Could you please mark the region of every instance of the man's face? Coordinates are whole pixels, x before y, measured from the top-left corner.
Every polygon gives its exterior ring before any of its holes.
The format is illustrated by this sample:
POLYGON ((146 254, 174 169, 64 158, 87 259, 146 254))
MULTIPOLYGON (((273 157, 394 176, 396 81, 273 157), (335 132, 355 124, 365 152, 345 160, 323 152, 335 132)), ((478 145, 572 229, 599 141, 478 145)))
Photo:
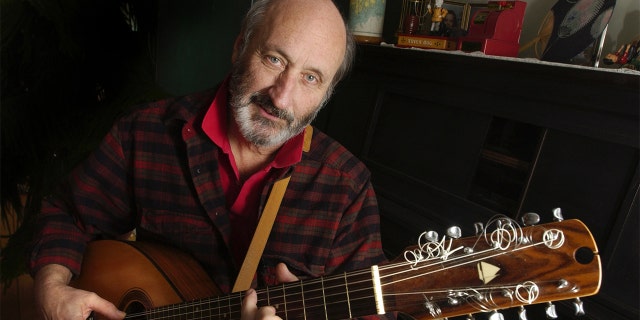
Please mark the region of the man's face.
POLYGON ((245 139, 260 147, 269 147, 278 146, 299 133, 311 122, 328 98, 327 94, 334 76, 344 57, 345 45, 345 30, 341 18, 336 26, 336 19, 320 13, 317 8, 310 10, 314 2, 302 1, 302 5, 298 4, 273 9, 255 35, 244 51, 244 55, 235 57, 230 86, 231 104, 234 117, 245 139))

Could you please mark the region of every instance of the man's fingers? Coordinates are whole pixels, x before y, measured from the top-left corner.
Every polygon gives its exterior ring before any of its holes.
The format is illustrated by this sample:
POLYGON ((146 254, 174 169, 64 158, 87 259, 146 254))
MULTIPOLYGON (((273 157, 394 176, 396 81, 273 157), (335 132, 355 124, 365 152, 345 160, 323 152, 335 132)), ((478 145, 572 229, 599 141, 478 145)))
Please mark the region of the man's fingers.
POLYGON ((242 306, 241 315, 241 320, 252 320, 256 319, 257 309, 258 311, 257 304, 257 294, 254 289, 250 289, 246 291, 242 306))
POLYGON ((276 315, 276 310, 274 307, 270 306, 266 306, 261 308, 258 310, 258 317, 255 319, 264 319, 273 320, 282 319, 276 315))
POLYGON ((87 301, 87 305, 90 309, 108 319, 118 320, 122 319, 126 316, 125 312, 119 310, 115 305, 108 301, 100 297, 94 293, 90 293, 87 301))
POLYGON ((298 281, 299 279, 293 274, 289 271, 287 266, 283 263, 279 263, 276 267, 276 278, 279 283, 284 283, 298 281))

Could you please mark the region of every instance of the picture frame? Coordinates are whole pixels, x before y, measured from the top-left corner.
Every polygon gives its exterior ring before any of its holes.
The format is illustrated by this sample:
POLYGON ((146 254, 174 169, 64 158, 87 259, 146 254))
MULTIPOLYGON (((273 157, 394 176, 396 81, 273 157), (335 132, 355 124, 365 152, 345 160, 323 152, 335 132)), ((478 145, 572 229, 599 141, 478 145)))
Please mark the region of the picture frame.
POLYGON ((488 9, 488 3, 486 2, 471 2, 467 4, 467 13, 463 28, 464 30, 468 30, 471 22, 475 14, 479 11, 488 9))
MULTIPOLYGON (((447 24, 443 29, 451 28, 451 19, 454 20, 453 24, 456 32, 445 32, 444 36, 451 37, 457 37, 464 36, 467 32, 474 14, 480 10, 484 10, 488 8, 488 0, 444 0, 442 7, 447 10, 447 16, 443 19, 442 24, 447 24)), ((432 19, 429 15, 428 20, 432 19)))
MULTIPOLYGON (((446 14, 439 16, 440 21, 434 21, 433 13, 428 14, 425 18, 423 25, 424 25, 425 32, 433 36, 438 36, 450 38, 455 38, 460 37, 463 33, 462 22, 466 12, 465 5, 466 7, 466 2, 458 0, 444 0, 441 8, 446 10, 446 14)), ((425 2, 429 4, 433 8, 435 8, 435 0, 426 0, 425 2)), ((438 12, 439 14, 443 14, 442 12, 438 12)))
POLYGON ((463 22, 466 15, 467 9, 467 2, 461 2, 453 0, 445 0, 443 3, 443 7, 449 12, 446 14, 453 14, 455 19, 454 23, 458 29, 459 28, 465 30, 463 22))

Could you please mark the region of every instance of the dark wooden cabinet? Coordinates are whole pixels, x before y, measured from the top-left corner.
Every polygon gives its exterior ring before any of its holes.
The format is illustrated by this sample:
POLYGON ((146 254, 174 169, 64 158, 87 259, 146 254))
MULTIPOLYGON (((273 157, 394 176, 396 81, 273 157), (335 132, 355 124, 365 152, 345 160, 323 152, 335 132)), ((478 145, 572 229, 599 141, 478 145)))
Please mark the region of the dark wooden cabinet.
MULTIPOLYGON (((442 232, 451 225, 459 225, 466 236, 473 235, 473 222, 482 222, 499 213, 518 219, 525 212, 539 212, 544 223, 552 220, 552 209, 560 207, 566 219, 578 218, 587 224, 598 244, 602 259, 603 277, 600 294, 585 299, 586 319, 637 319, 639 295, 638 231, 639 139, 640 75, 633 73, 551 64, 534 63, 528 60, 495 58, 475 55, 401 49, 383 46, 360 46, 355 67, 351 75, 337 88, 333 99, 319 115, 316 125, 341 142, 369 166, 380 202, 384 246, 391 258, 401 254, 403 248, 414 243, 420 233, 428 229, 442 232)), ((572 318, 569 304, 558 303, 562 318, 572 318)))

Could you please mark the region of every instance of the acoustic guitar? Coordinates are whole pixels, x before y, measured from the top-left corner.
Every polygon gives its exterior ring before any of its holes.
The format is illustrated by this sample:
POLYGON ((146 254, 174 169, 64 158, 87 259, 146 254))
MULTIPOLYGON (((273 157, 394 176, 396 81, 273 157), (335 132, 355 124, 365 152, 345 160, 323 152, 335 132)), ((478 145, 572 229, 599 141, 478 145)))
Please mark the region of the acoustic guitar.
MULTIPOLYGON (((478 229, 475 236, 465 238, 439 237, 430 232, 421 234, 417 245, 407 248, 403 255, 391 262, 366 269, 269 287, 257 290, 259 306, 273 305, 282 319, 346 319, 395 311, 407 314, 417 319, 434 319, 485 312, 514 307, 593 295, 598 292, 601 281, 601 265, 596 244, 588 228, 579 219, 522 227, 512 219, 497 217, 478 229)), ((239 319, 243 293, 222 295, 201 267, 188 255, 172 249, 142 242, 126 242, 111 240, 101 240, 90 243, 85 255, 82 273, 72 285, 78 288, 95 292, 127 312, 127 319, 239 319)))

